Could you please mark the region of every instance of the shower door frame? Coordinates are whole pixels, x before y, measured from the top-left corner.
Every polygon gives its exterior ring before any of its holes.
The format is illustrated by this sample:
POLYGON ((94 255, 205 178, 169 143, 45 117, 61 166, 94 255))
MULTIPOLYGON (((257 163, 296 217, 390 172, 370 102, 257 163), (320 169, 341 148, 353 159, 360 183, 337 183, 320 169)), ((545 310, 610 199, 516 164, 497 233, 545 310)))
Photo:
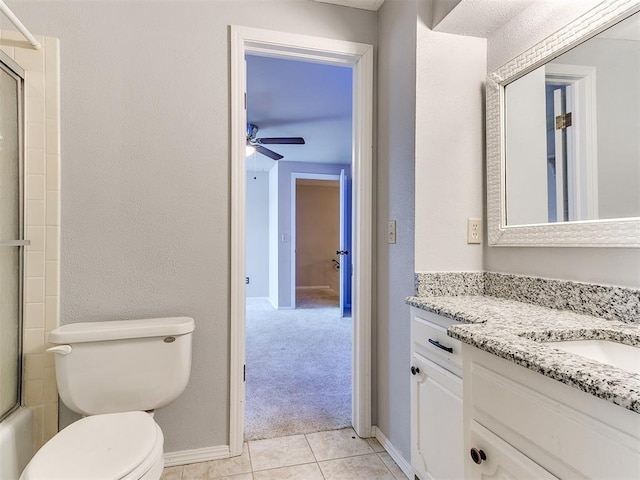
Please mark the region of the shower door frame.
POLYGON ((19 248, 18 291, 18 328, 17 343, 18 369, 16 381, 17 394, 15 404, 4 413, 0 412, 0 421, 9 416, 22 405, 23 397, 22 387, 23 373, 23 329, 25 265, 25 246, 30 244, 29 240, 25 240, 25 158, 24 154, 25 110, 25 94, 24 90, 25 72, 17 63, 0 49, 0 68, 16 80, 17 90, 17 114, 18 118, 17 125, 18 147, 18 198, 19 220, 19 239, 9 240, 0 240, 0 248, 19 248))

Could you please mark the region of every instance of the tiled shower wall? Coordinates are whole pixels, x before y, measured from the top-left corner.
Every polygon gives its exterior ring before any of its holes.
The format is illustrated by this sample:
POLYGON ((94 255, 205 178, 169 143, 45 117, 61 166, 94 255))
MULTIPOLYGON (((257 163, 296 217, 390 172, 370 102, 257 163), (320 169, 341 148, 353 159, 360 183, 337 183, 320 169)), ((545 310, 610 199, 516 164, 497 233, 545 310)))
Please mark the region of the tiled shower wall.
POLYGON ((25 250, 24 316, 23 331, 23 405, 32 408, 34 413, 34 448, 38 448, 56 433, 58 428, 58 404, 53 355, 45 353, 47 334, 59 324, 60 218, 60 186, 59 43, 56 38, 37 37, 43 46, 38 50, 33 49, 19 33, 11 31, 0 31, 0 48, 25 70, 25 206, 26 238, 32 242, 25 250))

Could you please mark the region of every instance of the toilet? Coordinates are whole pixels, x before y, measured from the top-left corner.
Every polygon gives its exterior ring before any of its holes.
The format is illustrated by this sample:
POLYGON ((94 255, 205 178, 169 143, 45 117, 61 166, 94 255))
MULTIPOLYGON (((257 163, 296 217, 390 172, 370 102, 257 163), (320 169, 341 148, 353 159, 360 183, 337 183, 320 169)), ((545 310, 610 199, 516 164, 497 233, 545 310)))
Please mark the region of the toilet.
POLYGON ((137 320, 82 323, 64 325, 50 332, 48 341, 56 346, 46 350, 55 354, 56 378, 60 398, 69 409, 84 416, 58 433, 35 454, 21 475, 20 480, 64 479, 69 480, 159 480, 164 467, 163 451, 164 435, 153 417, 153 411, 174 401, 185 390, 190 374, 194 319, 187 317, 174 317, 137 320))

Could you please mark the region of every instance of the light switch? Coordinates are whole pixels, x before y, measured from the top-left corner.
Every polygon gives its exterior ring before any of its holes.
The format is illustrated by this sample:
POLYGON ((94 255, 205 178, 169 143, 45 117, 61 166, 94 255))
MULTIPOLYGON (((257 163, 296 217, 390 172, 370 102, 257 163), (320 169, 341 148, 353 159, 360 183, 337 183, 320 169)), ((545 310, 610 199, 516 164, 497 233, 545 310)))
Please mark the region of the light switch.
POLYGON ((391 244, 395 244, 396 242, 396 220, 392 220, 388 222, 388 243, 391 244))

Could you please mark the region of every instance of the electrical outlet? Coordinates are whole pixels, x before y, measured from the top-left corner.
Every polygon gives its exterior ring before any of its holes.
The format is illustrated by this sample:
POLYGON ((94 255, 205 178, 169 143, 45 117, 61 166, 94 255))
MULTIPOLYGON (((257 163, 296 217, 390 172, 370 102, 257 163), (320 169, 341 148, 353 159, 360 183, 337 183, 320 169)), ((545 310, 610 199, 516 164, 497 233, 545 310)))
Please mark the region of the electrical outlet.
POLYGON ((396 242, 396 220, 392 220, 388 222, 388 243, 391 244, 395 244, 396 242))
POLYGON ((467 244, 481 244, 482 236, 482 219, 475 219, 469 218, 467 228, 467 244))

